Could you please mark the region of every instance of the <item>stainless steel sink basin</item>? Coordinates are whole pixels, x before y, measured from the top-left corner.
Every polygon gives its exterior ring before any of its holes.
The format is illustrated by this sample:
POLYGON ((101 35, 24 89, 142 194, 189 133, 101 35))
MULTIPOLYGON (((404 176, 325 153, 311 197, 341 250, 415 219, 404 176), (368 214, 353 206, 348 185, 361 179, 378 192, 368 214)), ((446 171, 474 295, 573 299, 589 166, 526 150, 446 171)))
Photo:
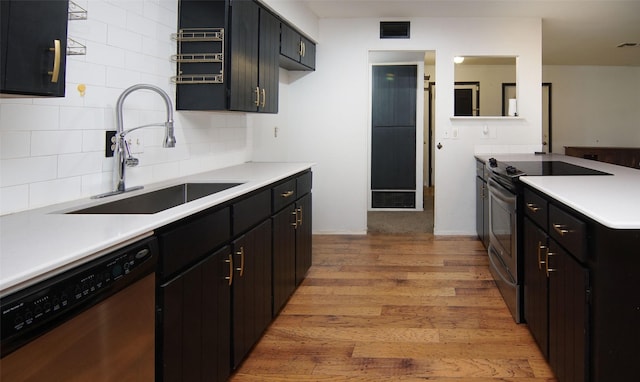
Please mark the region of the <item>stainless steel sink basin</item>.
POLYGON ((184 183, 139 195, 69 212, 66 214, 153 214, 221 191, 240 185, 241 183, 184 183))

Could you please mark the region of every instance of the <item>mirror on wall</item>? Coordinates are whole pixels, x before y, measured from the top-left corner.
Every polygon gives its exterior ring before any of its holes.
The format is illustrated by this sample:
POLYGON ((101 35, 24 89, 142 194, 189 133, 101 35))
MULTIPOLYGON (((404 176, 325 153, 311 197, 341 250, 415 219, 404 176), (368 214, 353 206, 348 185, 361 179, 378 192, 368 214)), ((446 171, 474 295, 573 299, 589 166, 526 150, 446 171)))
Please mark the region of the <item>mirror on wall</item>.
POLYGON ((463 57, 456 57, 454 73, 455 83, 455 99, 454 116, 473 116, 488 117, 517 116, 516 86, 510 88, 510 96, 504 104, 503 84, 508 83, 512 85, 516 83, 516 56, 465 56, 463 57))

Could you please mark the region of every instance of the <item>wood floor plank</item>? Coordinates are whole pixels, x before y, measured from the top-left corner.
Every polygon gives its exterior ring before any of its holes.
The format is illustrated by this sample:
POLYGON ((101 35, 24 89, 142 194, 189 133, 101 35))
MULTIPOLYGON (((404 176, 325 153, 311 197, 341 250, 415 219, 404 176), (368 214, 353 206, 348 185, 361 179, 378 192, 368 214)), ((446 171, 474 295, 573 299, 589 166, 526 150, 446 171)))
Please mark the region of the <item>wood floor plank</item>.
POLYGON ((248 357, 232 377, 231 381, 261 382, 354 381, 399 381, 494 382, 498 381, 529 382, 555 381, 554 376, 525 326, 514 322, 489 272, 486 251, 478 240, 469 237, 437 238, 429 234, 374 234, 370 235, 318 235, 313 237, 313 264, 305 279, 248 357))

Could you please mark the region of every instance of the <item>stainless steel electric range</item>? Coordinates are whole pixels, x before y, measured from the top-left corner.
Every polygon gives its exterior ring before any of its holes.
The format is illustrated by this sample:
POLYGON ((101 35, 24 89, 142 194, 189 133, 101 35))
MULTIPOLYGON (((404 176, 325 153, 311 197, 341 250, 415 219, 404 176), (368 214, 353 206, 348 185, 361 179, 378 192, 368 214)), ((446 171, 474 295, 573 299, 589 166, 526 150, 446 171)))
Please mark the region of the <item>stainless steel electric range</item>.
POLYGON ((588 175, 611 175, 607 173, 561 161, 510 161, 502 162, 492 158, 487 162, 489 199, 489 245, 488 250, 491 272, 502 295, 516 322, 522 322, 523 269, 521 256, 522 250, 522 220, 523 216, 522 195, 522 185, 518 179, 522 176, 565 176, 588 175))

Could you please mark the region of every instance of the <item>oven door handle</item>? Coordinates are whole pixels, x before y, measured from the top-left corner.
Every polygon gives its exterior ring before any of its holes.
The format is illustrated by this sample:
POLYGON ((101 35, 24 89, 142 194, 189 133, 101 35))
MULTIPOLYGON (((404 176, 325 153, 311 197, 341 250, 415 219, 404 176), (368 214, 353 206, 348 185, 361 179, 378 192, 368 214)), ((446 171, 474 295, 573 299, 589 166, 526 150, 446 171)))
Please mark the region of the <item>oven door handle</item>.
POLYGON ((514 194, 507 190, 497 182, 491 178, 489 178, 488 183, 489 188, 489 192, 493 195, 498 199, 504 203, 515 206, 516 201, 516 197, 514 194))
MULTIPOLYGON (((491 267, 496 270, 496 271, 502 280, 507 284, 512 287, 516 287, 517 285, 506 277, 505 276, 501 270, 501 267, 497 266, 493 248, 490 245, 488 252, 489 260, 491 264, 491 267)), ((500 261, 499 258, 497 261, 500 261)))

